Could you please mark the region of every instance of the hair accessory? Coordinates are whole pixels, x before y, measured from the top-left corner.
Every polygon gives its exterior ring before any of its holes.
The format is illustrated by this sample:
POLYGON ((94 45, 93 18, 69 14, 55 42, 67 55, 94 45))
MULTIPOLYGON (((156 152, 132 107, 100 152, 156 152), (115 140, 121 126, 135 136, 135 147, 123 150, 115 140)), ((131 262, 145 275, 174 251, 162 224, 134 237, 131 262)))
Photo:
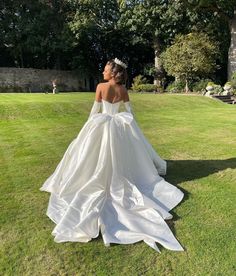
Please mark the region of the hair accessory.
POLYGON ((114 62, 119 65, 125 69, 127 68, 127 65, 123 62, 117 58, 116 59, 115 57, 114 62))

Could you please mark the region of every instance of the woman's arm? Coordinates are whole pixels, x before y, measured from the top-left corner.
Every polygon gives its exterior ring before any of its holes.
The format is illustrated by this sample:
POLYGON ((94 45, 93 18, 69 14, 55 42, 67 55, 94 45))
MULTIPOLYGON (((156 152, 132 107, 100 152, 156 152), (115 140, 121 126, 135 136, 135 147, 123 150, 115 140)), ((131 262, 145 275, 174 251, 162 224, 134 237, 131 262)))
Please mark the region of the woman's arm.
POLYGON ((130 103, 129 98, 128 92, 126 88, 126 90, 124 96, 124 104, 126 111, 133 114, 130 103))
POLYGON ((98 84, 96 90, 95 99, 90 113, 89 118, 94 114, 98 113, 100 110, 102 97, 101 96, 101 84, 98 84))
POLYGON ((102 86, 102 83, 99 83, 96 88, 95 99, 97 102, 101 102, 102 98, 102 93, 101 95, 102 88, 101 90, 102 86))

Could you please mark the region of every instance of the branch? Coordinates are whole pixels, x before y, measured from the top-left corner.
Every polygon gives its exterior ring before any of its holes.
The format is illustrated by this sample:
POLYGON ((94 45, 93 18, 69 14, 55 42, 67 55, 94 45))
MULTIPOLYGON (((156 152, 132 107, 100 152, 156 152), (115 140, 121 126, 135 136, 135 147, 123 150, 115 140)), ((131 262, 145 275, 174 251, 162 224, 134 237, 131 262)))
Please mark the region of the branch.
POLYGON ((189 3, 189 1, 187 0, 183 0, 184 4, 188 6, 193 9, 198 10, 202 9, 203 10, 213 12, 217 12, 223 20, 227 22, 228 24, 231 19, 227 14, 222 11, 217 5, 217 3, 216 2, 214 6, 214 4, 204 5, 200 3, 199 2, 201 1, 197 1, 197 3, 189 3))
POLYGON ((201 8, 207 11, 216 12, 217 12, 224 21, 228 23, 231 19, 227 14, 226 14, 217 6, 215 6, 211 5, 206 7, 202 6, 204 7, 199 6, 199 8, 201 8))

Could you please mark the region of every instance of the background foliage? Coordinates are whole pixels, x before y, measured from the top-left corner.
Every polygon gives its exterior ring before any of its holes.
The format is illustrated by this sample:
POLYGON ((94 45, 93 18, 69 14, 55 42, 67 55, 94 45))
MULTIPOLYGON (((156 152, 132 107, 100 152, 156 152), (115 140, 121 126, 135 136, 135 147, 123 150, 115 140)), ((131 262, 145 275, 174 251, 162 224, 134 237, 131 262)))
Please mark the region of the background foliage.
POLYGON ((146 73, 145 68, 152 63, 154 70, 149 70, 152 78, 157 78, 166 74, 161 64, 154 66, 154 58, 158 59, 161 53, 172 44, 177 34, 186 34, 203 30, 213 42, 218 42, 221 50, 216 60, 221 69, 213 72, 211 77, 223 83, 226 79, 227 57, 230 40, 229 25, 232 18, 236 0, 225 1, 221 0, 206 0, 202 1, 192 0, 173 0, 169 1, 165 0, 109 0, 105 1, 99 0, 34 0, 30 1, 24 0, 1 0, 0 5, 0 49, 1 53, 0 66, 30 67, 44 69, 74 69, 83 70, 89 74, 93 75, 101 72, 106 61, 111 58, 117 57, 122 59, 129 64, 129 73, 130 79, 137 75, 146 73))

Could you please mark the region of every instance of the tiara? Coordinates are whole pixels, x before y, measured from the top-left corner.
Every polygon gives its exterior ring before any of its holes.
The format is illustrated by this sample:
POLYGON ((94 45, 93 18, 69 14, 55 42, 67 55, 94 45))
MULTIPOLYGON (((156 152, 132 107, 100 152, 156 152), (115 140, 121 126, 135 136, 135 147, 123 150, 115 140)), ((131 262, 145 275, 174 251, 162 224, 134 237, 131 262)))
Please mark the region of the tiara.
POLYGON ((115 57, 114 62, 119 65, 125 69, 127 68, 127 65, 123 62, 117 58, 116 59, 115 57))

